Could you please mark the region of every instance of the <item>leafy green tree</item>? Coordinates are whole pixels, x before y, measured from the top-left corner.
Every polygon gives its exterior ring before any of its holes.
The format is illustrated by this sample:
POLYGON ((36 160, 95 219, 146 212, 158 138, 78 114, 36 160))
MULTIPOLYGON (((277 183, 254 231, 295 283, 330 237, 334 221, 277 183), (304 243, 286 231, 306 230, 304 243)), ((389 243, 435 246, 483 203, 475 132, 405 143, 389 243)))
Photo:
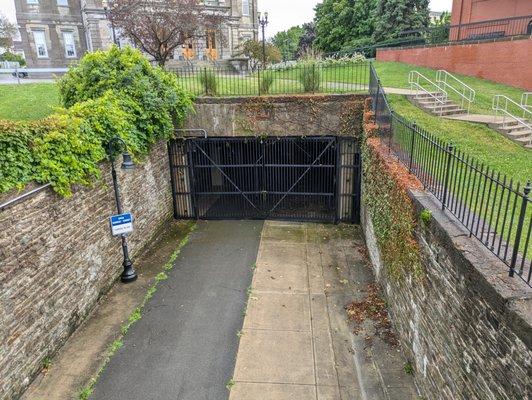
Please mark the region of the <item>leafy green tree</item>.
POLYGON ((430 23, 430 30, 427 38, 427 42, 434 44, 443 43, 449 40, 450 29, 451 15, 449 12, 443 12, 441 16, 430 23))
POLYGON ((314 22, 309 22, 311 23, 306 23, 302 26, 305 33, 300 37, 298 52, 298 56, 301 56, 309 52, 313 49, 315 43, 316 37, 316 31, 314 22))
POLYGON ((315 10, 316 40, 315 44, 318 49, 324 52, 335 52, 368 44, 373 33, 376 15, 375 14, 376 0, 325 0, 317 5, 315 10))
POLYGON ((429 0, 377 0, 377 6, 375 12, 376 21, 375 24, 375 30, 373 36, 375 42, 382 42, 391 39, 397 38, 401 32, 409 30, 421 29, 429 26, 429 0))
POLYGON ((17 62, 18 62, 20 66, 25 66, 26 62, 24 58, 20 55, 12 53, 8 51, 0 55, 0 61, 17 62))
POLYGON ((10 49, 13 44, 13 39, 17 33, 17 29, 15 25, 10 22, 6 17, 0 14, 0 48, 10 49))
POLYGON ((300 40, 305 33, 305 29, 300 26, 295 26, 285 31, 279 32, 272 38, 272 43, 279 49, 284 60, 291 60, 295 59, 298 54, 300 40))
MULTIPOLYGON (((247 40, 238 47, 237 51, 237 55, 247 57, 249 60, 251 69, 255 71, 258 66, 263 63, 263 47, 262 42, 254 40, 247 40)), ((273 63, 277 63, 281 61, 281 54, 279 50, 276 46, 271 43, 266 43, 265 50, 266 60, 266 64, 273 63)))

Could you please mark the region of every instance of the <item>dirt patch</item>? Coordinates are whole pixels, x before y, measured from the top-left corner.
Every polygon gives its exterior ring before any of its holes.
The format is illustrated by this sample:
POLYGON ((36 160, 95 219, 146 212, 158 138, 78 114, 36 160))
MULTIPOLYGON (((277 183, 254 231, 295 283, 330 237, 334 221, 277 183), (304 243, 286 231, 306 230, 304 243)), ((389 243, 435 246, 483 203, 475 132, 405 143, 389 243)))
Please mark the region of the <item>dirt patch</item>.
MULTIPOLYGON (((387 306, 385 301, 381 295, 378 287, 374 282, 366 285, 365 291, 366 295, 362 301, 354 301, 347 305, 345 307, 349 320, 355 323, 354 333, 357 334, 362 330, 363 323, 368 320, 372 321, 377 335, 386 343, 392 346, 398 346, 398 341, 388 316, 387 306)), ((372 345, 370 343, 366 345, 372 345)))

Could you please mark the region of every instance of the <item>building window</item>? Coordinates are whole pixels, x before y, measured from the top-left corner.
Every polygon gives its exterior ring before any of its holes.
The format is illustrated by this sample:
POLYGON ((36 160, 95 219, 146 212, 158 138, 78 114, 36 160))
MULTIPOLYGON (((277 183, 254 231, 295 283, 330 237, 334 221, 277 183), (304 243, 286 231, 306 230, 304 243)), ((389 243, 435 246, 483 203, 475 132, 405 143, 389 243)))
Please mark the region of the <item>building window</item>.
POLYGON ((57 5, 60 6, 67 6, 68 8, 68 0, 57 0, 57 5))
POLYGON ((39 4, 39 1, 37 0, 27 0, 27 4, 39 4))
POLYGON ((250 5, 249 0, 242 0, 242 12, 244 16, 249 16, 250 14, 250 5))
POLYGON ((44 30, 41 30, 37 31, 33 31, 33 35, 37 53, 38 58, 47 58, 48 54, 46 42, 46 38, 44 30))
POLYGON ((73 32, 63 32, 63 36, 65 52, 65 56, 68 58, 75 58, 76 56, 76 52, 74 36, 73 32))

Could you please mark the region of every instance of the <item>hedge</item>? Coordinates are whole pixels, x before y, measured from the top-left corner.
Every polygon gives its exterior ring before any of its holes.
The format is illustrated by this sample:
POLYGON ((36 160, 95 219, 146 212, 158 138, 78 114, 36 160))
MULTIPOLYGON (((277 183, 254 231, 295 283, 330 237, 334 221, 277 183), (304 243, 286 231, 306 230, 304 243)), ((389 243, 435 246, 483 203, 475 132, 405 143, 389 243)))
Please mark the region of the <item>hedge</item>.
POLYGON ((129 48, 121 50, 113 46, 111 50, 88 53, 75 68, 71 68, 59 84, 63 107, 50 117, 42 120, 30 122, 17 122, 0 120, 0 193, 15 189, 21 189, 30 182, 50 183, 59 194, 67 196, 72 193, 72 186, 77 184, 88 185, 101 177, 98 164, 106 158, 104 147, 111 137, 118 136, 125 141, 129 152, 137 159, 148 153, 155 142, 172 137, 174 129, 182 124, 192 104, 192 96, 179 86, 176 76, 150 64, 139 51, 129 48))

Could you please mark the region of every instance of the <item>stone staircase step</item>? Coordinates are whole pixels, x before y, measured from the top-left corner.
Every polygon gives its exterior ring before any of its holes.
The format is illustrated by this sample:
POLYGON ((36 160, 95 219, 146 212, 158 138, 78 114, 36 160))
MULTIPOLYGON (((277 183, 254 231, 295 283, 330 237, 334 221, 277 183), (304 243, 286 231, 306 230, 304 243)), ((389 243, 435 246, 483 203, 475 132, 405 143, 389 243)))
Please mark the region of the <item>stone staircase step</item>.
POLYGON ((434 114, 438 116, 450 116, 463 114, 467 112, 465 109, 459 109, 446 110, 442 111, 433 111, 433 115, 434 114))
POLYGON ((459 108, 461 107, 456 104, 451 102, 447 103, 431 103, 433 104, 426 106, 429 108, 451 108, 456 107, 454 108, 459 108))
POLYGON ((523 131, 513 132, 509 132, 503 133, 509 138, 514 139, 518 139, 522 138, 529 139, 532 137, 532 131, 530 130, 521 130, 523 131))
POLYGON ((525 126, 519 125, 513 125, 511 126, 501 126, 494 128, 497 130, 503 133, 519 133, 525 131, 530 131, 530 129, 525 126))
POLYGON ((520 143, 524 145, 529 144, 531 141, 532 140, 530 136, 522 138, 514 138, 513 140, 516 142, 520 143))
MULTIPOLYGON (((417 102, 421 105, 425 106, 426 105, 428 106, 433 105, 439 105, 443 103, 438 102, 433 99, 430 100, 420 100, 417 102)), ((444 105, 455 105, 452 101, 448 100, 443 102, 444 105)))

